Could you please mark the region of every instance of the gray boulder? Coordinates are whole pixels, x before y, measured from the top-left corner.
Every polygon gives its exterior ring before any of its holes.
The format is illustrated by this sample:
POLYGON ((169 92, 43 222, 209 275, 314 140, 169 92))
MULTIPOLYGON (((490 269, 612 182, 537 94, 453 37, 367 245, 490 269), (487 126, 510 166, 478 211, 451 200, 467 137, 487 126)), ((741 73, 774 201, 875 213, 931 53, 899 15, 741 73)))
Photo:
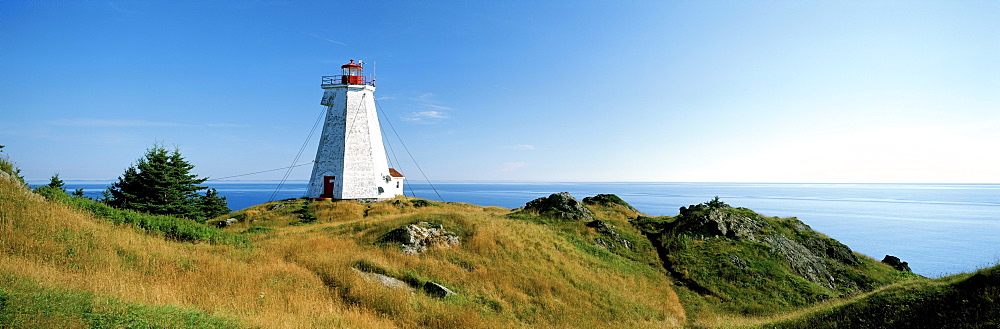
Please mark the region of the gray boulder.
POLYGON ((440 225, 434 225, 427 222, 420 222, 413 224, 407 225, 389 232, 379 239, 380 242, 389 243, 400 243, 404 254, 417 254, 425 252, 429 248, 450 248, 459 245, 460 241, 459 237, 447 231, 440 225))
POLYGON ((446 287, 435 282, 427 281, 423 286, 424 292, 433 297, 439 298, 443 298, 452 295, 457 294, 446 287))
POLYGON ((376 273, 363 271, 353 267, 351 269, 367 280, 377 282, 389 288, 404 289, 413 292, 414 290, 405 282, 387 275, 376 273))
POLYGON ((741 258, 737 255, 733 254, 729 254, 727 257, 730 262, 736 267, 740 269, 746 269, 749 265, 749 263, 741 258))
POLYGON ((214 222, 214 225, 219 228, 224 228, 239 222, 240 221, 236 218, 231 218, 233 217, 223 220, 219 220, 221 221, 214 222))

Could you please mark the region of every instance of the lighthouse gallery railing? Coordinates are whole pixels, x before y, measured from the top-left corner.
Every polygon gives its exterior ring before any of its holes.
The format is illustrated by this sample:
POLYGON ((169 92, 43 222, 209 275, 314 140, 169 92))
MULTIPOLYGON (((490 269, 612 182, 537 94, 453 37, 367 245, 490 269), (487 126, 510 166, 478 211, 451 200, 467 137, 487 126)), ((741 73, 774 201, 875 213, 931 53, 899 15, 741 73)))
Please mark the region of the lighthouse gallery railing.
POLYGON ((323 76, 321 84, 322 86, 343 85, 351 84, 375 86, 375 80, 369 78, 365 76, 338 75, 336 76, 323 76))

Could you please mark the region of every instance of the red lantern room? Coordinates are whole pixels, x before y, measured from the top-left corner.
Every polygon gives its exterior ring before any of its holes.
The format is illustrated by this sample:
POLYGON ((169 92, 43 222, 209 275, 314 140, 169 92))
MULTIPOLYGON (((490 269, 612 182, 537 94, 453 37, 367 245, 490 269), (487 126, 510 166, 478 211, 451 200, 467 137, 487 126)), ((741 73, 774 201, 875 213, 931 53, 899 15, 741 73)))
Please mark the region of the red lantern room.
POLYGON ((354 63, 353 58, 349 63, 341 66, 342 70, 341 83, 344 84, 364 84, 364 80, 363 69, 361 65, 354 63))
POLYGON ((364 75, 363 68, 361 62, 355 63, 355 60, 350 60, 350 63, 341 66, 342 72, 340 76, 322 76, 322 87, 327 88, 331 88, 336 86, 349 85, 367 85, 374 86, 374 80, 364 75))

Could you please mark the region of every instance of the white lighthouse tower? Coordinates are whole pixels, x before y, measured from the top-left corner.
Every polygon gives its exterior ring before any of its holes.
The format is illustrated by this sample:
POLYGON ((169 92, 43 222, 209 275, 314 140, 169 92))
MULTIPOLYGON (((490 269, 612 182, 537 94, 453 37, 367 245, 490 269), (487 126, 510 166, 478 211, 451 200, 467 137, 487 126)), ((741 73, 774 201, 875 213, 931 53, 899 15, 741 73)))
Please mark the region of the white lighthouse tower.
POLYGON ((315 160, 306 197, 328 199, 354 199, 368 201, 390 199, 403 193, 403 175, 394 169, 389 168, 384 147, 373 94, 375 90, 374 80, 365 75, 361 64, 350 59, 350 63, 341 66, 342 74, 338 76, 323 76, 321 86, 325 91, 320 105, 327 106, 326 118, 315 160))

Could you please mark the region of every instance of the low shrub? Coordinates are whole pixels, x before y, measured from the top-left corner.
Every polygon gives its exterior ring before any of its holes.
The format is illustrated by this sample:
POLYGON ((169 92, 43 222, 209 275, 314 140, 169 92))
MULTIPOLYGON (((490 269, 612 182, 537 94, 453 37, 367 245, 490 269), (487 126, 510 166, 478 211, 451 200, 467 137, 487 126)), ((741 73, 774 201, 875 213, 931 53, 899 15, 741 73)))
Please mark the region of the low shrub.
POLYGON ((187 242, 205 242, 213 244, 247 245, 251 242, 245 237, 226 232, 217 228, 196 222, 190 219, 179 218, 165 215, 152 215, 129 210, 125 210, 114 208, 104 203, 87 198, 69 196, 64 190, 47 186, 36 188, 35 192, 51 200, 68 204, 86 211, 95 216, 120 225, 132 225, 154 235, 159 235, 172 240, 187 242))

